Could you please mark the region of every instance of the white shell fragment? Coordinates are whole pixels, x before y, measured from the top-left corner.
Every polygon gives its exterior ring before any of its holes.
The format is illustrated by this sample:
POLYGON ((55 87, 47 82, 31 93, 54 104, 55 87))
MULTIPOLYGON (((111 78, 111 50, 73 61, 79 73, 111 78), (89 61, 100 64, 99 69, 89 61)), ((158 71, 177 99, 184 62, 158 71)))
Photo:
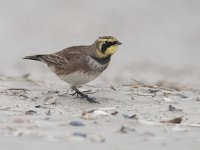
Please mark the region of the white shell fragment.
POLYGON ((85 119, 93 119, 97 118, 101 116, 108 116, 113 114, 114 112, 116 115, 116 111, 113 111, 118 108, 114 107, 106 107, 104 108, 100 108, 89 111, 86 111, 82 113, 82 118, 85 119))
POLYGON ((91 110, 93 111, 83 112, 82 114, 82 118, 85 119, 94 119, 99 117, 100 116, 108 116, 109 114, 107 112, 99 110, 91 110))
POLYGON ((162 99, 167 102, 172 102, 173 100, 169 98, 166 97, 162 99))

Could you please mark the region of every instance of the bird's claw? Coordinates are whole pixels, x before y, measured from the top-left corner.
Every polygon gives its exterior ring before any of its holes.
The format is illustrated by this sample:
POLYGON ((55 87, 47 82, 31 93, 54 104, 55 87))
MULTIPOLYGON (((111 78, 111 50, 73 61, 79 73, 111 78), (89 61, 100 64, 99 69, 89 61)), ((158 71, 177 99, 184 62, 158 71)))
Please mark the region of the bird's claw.
POLYGON ((101 104, 99 102, 94 99, 96 98, 92 98, 85 94, 81 92, 77 89, 75 89, 75 92, 69 95, 75 96, 73 95, 77 95, 77 98, 79 95, 81 99, 88 99, 86 100, 92 103, 97 103, 101 104))
POLYGON ((95 100, 97 99, 93 98, 87 97, 87 100, 92 103, 96 103, 100 104, 101 103, 95 100))

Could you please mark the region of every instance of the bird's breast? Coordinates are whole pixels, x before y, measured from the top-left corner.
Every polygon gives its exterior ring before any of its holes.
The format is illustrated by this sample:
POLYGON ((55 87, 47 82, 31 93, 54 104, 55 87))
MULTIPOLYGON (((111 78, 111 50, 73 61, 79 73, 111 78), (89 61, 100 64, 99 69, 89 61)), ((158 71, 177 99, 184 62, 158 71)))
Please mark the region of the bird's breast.
POLYGON ((72 86, 76 86, 84 84, 89 82, 97 78, 100 74, 99 72, 85 72, 78 71, 65 75, 59 75, 59 78, 70 84, 72 86))

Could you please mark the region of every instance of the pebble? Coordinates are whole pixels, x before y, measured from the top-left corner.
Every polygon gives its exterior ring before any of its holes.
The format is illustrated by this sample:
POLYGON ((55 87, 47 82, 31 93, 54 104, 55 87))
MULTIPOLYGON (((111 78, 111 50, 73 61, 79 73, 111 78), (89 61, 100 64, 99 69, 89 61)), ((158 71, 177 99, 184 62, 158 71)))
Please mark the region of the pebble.
POLYGON ((33 110, 29 110, 24 113, 27 115, 32 115, 37 113, 37 112, 33 110))
POLYGON ((122 133, 135 132, 136 130, 137 129, 130 127, 126 126, 122 126, 119 130, 120 133, 122 133))
POLYGON ((72 126, 78 126, 76 127, 84 126, 84 124, 82 122, 78 121, 71 121, 70 124, 72 126))
POLYGON ((182 117, 178 117, 165 121, 161 121, 161 123, 166 123, 179 124, 182 122, 182 117))
POLYGON ((184 111, 182 109, 178 109, 175 107, 171 105, 170 104, 168 110, 171 111, 184 111))
POLYGON ((87 136, 87 134, 79 132, 75 132, 74 134, 73 132, 73 136, 76 136, 86 138, 87 136))
POLYGON ((123 114, 122 115, 123 117, 129 119, 139 120, 138 119, 138 118, 136 114, 131 115, 123 114))

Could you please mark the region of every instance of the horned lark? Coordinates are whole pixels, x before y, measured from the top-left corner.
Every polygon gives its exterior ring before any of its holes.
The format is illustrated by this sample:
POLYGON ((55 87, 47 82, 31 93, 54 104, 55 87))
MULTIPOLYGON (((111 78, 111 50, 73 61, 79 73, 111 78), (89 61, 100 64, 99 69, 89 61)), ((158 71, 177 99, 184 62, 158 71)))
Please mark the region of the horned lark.
POLYGON ((118 46, 122 44, 114 37, 110 36, 102 36, 104 37, 99 37, 93 44, 85 46, 75 46, 69 47, 59 52, 53 53, 54 54, 28 56, 23 59, 27 59, 39 61, 40 61, 48 65, 49 68, 61 79, 67 82, 74 91, 75 89, 75 94, 79 95, 83 98, 85 98, 90 102, 98 102, 94 100, 96 99, 90 97, 77 89, 77 86, 87 83, 97 78, 108 66, 110 62, 111 57, 116 51, 118 47, 118 46))

